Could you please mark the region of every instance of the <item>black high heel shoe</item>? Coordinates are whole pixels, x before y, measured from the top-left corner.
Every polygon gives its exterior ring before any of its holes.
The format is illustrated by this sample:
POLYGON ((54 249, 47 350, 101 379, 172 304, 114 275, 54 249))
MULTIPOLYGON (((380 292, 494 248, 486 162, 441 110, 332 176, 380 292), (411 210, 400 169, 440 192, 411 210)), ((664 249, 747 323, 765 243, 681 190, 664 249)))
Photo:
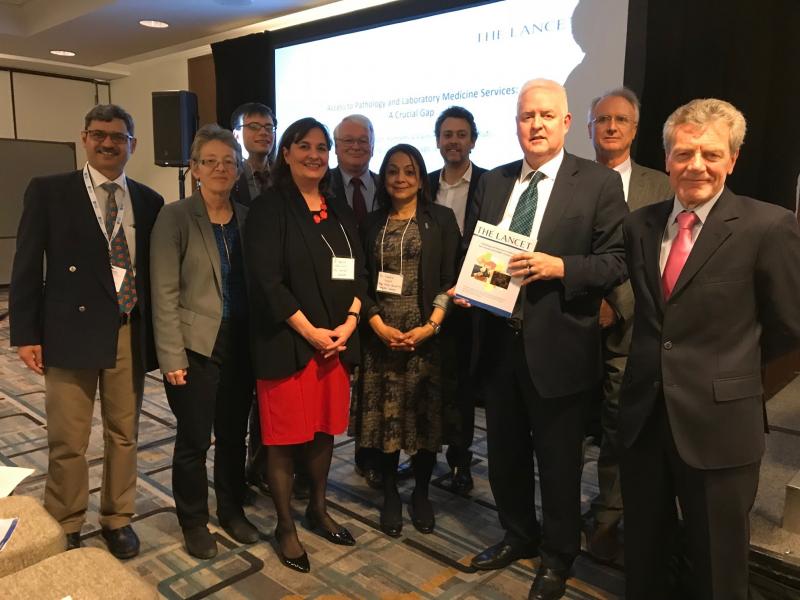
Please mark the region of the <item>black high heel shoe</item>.
POLYGON ((311 511, 307 510, 305 514, 305 518, 303 522, 304 527, 313 533, 321 537, 334 544, 346 546, 353 546, 357 543, 349 531, 345 528, 340 526, 338 530, 334 532, 329 531, 323 527, 311 511))
POLYGON ((294 558, 286 557, 283 553, 280 546, 280 540, 277 527, 275 528, 274 535, 278 557, 283 565, 289 568, 302 573, 310 573, 310 565, 307 554, 305 550, 301 556, 294 558))

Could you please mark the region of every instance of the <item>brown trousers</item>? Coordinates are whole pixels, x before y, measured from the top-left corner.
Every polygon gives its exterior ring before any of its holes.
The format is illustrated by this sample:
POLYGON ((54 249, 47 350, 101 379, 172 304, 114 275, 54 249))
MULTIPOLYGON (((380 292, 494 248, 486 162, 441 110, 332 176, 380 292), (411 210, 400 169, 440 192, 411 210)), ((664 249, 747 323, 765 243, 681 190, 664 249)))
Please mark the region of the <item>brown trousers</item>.
POLYGON ((88 467, 86 456, 91 431, 95 397, 99 382, 99 391, 104 443, 100 514, 100 525, 106 529, 115 529, 128 525, 135 510, 138 424, 144 386, 144 373, 138 358, 138 322, 120 326, 115 367, 111 369, 68 369, 47 367, 45 373, 47 426, 48 430, 49 462, 43 507, 59 522, 66 533, 79 532, 84 521, 88 503, 88 467))

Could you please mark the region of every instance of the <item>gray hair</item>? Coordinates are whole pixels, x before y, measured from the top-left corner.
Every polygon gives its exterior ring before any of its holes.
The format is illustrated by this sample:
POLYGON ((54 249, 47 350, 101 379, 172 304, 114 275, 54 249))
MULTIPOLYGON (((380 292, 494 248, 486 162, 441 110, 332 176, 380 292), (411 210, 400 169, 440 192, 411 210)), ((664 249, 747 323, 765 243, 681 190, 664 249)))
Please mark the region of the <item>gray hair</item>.
POLYGON ((541 88, 552 91, 559 95, 562 105, 564 115, 568 114, 569 110, 568 105, 568 101, 566 89, 556 81, 542 78, 526 81, 522 86, 518 95, 517 106, 519 111, 519 102, 525 93, 533 89, 541 88))
POLYGON ((350 122, 355 123, 363 127, 368 130, 370 141, 370 145, 374 147, 374 130, 373 125, 369 119, 365 115, 359 114, 350 114, 352 115, 345 116, 339 124, 334 128, 334 140, 338 137, 341 126, 346 122, 350 122))
POLYGON ((685 125, 692 125, 702 129, 707 128, 711 123, 721 121, 729 127, 729 147, 732 155, 737 153, 744 141, 746 130, 746 120, 742 113, 729 102, 713 98, 693 100, 675 110, 667 119, 663 127, 663 142, 665 151, 669 154, 674 140, 675 130, 679 127, 685 125))
POLYGON ((199 162, 202 147, 207 143, 213 141, 219 141, 229 146, 234 150, 237 167, 237 171, 240 170, 243 159, 241 147, 231 131, 221 127, 214 123, 203 125, 196 133, 191 148, 191 160, 195 162, 199 162))
POLYGON ((100 104, 93 107, 85 116, 84 129, 88 129, 92 121, 110 122, 114 119, 121 119, 125 124, 129 135, 134 137, 134 122, 132 116, 120 106, 113 104, 100 104))
POLYGON ((636 94, 628 88, 623 86, 610 90, 595 98, 591 102, 588 112, 588 123, 592 122, 594 118, 594 111, 597 105, 600 101, 610 97, 621 97, 634 107, 634 119, 637 124, 639 122, 640 114, 640 102, 636 94))

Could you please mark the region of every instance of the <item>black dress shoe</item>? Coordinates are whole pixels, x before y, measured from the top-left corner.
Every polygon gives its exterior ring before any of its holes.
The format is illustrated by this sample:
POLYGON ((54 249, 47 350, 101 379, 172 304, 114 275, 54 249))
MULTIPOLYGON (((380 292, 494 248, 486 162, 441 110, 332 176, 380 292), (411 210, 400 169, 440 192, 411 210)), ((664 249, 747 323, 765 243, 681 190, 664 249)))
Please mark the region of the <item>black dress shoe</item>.
POLYGON ((528 596, 528 600, 557 600, 563 597, 566 591, 566 574, 562 572, 546 567, 540 566, 538 570, 528 596))
POLYGON ((76 549, 81 547, 80 532, 75 532, 71 533, 66 533, 66 551, 76 549))
POLYGON ((455 493, 461 495, 467 495, 474 487, 474 483, 471 475, 471 471, 469 465, 464 467, 455 467, 452 471, 450 486, 450 490, 455 493))
POLYGON ((363 477, 370 488, 379 490, 383 490, 383 478, 382 474, 379 470, 372 468, 363 468, 356 465, 356 473, 363 477))
POLYGON ((283 565, 289 568, 302 573, 310 573, 310 565, 307 553, 304 551, 302 555, 296 558, 286 557, 282 552, 280 548, 280 541, 277 527, 273 534, 276 542, 277 552, 280 560, 283 565))
POLYGON ((139 554, 140 545, 139 538, 129 524, 120 528, 111 530, 107 529, 102 529, 102 536, 106 541, 109 550, 112 555, 119 559, 125 559, 134 557, 139 554))
POLYGON ((226 533, 232 537, 236 541, 242 544, 251 544, 256 542, 260 539, 259 530, 243 516, 239 516, 226 520, 220 519, 220 524, 226 533))
POLYGON ((419 532, 425 534, 429 534, 433 532, 435 527, 435 517, 433 508, 429 499, 425 498, 418 501, 415 500, 415 492, 412 492, 411 500, 409 504, 409 511, 412 523, 419 532), (419 506, 415 506, 415 502, 419 502, 419 506))
POLYGON ((533 558, 539 555, 538 547, 514 546, 503 541, 489 548, 472 558, 471 565, 475 568, 481 570, 491 570, 503 568, 509 565, 519 559, 526 558, 533 558))
POLYGON ((357 543, 349 531, 345 528, 341 527, 335 532, 327 531, 310 511, 306 511, 303 525, 310 531, 334 544, 346 546, 353 546, 357 543))
POLYGON ((204 560, 210 559, 217 555, 218 551, 216 542, 206 526, 200 526, 182 529, 187 552, 192 556, 204 560))

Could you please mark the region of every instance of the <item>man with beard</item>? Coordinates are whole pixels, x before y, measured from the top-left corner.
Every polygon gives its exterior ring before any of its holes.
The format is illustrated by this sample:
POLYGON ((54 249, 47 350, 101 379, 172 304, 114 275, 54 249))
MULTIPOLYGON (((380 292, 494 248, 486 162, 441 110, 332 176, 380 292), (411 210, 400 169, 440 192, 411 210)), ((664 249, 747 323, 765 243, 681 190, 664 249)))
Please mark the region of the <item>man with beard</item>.
MULTIPOLYGON (((453 209, 460 230, 463 235, 465 218, 470 209, 480 177, 486 170, 472 163, 470 156, 478 137, 478 130, 472 113, 461 106, 451 106, 442 112, 436 120, 434 130, 438 148, 444 161, 444 167, 428 175, 434 202, 453 209)), ((473 487, 471 472, 472 453, 470 449, 474 433, 474 409, 477 392, 477 383, 474 379, 472 365, 474 329, 477 323, 476 315, 466 311, 452 312, 445 324, 445 333, 453 335, 455 369, 446 372, 454 372, 457 378, 455 396, 458 418, 456 423, 452 423, 446 439, 449 443, 446 458, 451 469, 450 484, 451 490, 460 494, 467 494, 473 487)))
POLYGON ((95 394, 99 385, 104 444, 100 510, 101 533, 116 558, 131 558, 139 553, 139 540, 129 523, 135 511, 138 419, 143 396, 144 374, 156 367, 150 306, 149 257, 150 232, 164 200, 155 191, 125 176, 124 167, 136 147, 133 118, 118 105, 97 105, 86 116, 81 138, 88 162, 82 170, 32 179, 25 193, 24 207, 19 226, 10 290, 11 342, 27 367, 44 377, 49 452, 44 507, 63 526, 68 550, 81 546, 80 533, 88 503, 89 483, 86 451, 91 430, 95 394))

